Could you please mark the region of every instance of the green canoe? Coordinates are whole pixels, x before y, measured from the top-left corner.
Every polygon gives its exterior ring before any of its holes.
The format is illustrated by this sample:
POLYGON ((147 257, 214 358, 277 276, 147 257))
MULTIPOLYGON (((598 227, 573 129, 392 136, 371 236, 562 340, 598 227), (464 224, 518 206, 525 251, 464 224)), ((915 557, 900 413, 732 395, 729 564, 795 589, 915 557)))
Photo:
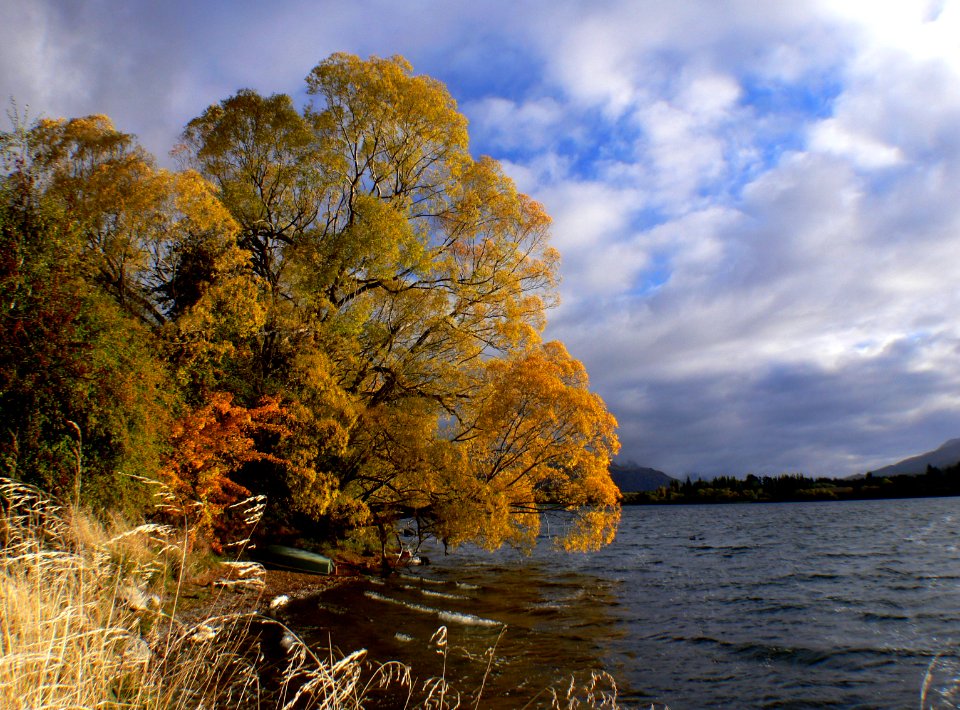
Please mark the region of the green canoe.
POLYGON ((306 550, 279 545, 268 545, 258 550, 256 555, 260 561, 268 565, 284 569, 330 575, 335 573, 335 564, 330 558, 306 550))

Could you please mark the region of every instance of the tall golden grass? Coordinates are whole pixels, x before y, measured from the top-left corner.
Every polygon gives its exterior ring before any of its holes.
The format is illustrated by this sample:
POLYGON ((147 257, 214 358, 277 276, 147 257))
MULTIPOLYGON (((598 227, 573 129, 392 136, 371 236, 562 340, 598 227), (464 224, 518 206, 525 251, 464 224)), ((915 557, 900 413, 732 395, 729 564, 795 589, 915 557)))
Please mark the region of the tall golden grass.
MULTIPOLYGON (((359 708, 368 684, 403 681, 404 669, 398 664, 383 666, 362 685, 364 652, 356 652, 338 660, 318 658, 283 625, 250 612, 218 614, 187 623, 177 617, 178 593, 186 565, 186 536, 166 525, 146 524, 134 527, 102 523, 76 508, 60 507, 36 489, 11 480, 0 480, 0 608, 0 707, 40 709, 119 708, 171 709, 204 708, 359 708), (264 629, 271 626, 280 643, 266 647, 264 629)), ((229 565, 223 585, 262 584, 262 568, 246 563, 229 565)))
MULTIPOLYGON (((186 621, 178 609, 188 561, 189 532, 158 524, 126 525, 116 520, 107 524, 73 506, 61 507, 35 488, 5 478, 0 481, 0 708, 40 710, 123 709, 171 710, 200 708, 357 709, 373 705, 447 710, 481 706, 482 685, 473 695, 462 696, 442 677, 415 682, 409 668, 398 662, 371 664, 362 650, 339 658, 319 656, 282 623, 251 611, 223 612, 186 621)), ((584 707, 617 708, 616 687, 611 677, 601 674, 585 687, 570 686, 564 694, 550 691, 544 699, 554 710, 573 710, 584 707)), ((221 590, 242 586, 263 589, 263 569, 252 562, 225 563, 221 590)), ((445 628, 432 641, 445 654, 445 628)))

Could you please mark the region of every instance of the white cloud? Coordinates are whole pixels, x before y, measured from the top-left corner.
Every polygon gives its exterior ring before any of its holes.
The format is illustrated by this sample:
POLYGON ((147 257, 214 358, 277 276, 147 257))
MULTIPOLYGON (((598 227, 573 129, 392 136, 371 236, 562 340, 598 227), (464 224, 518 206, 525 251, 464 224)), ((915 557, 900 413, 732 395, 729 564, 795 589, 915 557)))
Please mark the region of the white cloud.
POLYGON ((504 151, 521 149, 526 152, 546 149, 556 139, 565 115, 563 107, 553 98, 533 99, 520 103, 501 97, 494 96, 468 103, 462 107, 471 121, 471 129, 474 139, 480 137, 484 145, 504 151))
POLYGON ((729 117, 742 93, 739 83, 732 76, 714 73, 707 73, 692 78, 679 92, 678 104, 691 114, 698 117, 702 122, 712 123, 729 117))
POLYGON ((700 188, 718 179, 726 170, 725 144, 712 123, 699 121, 698 117, 666 102, 658 101, 638 111, 636 117, 645 137, 637 147, 638 159, 647 158, 651 162, 650 181, 646 186, 655 196, 655 200, 671 212, 685 212, 690 204, 698 202, 697 195, 700 188))
MULTIPOLYGON (((849 17, 833 25, 807 11, 779 18, 765 37, 751 21, 733 17, 715 33, 698 23, 689 28, 660 21, 631 38, 628 14, 611 13, 575 27, 552 76, 578 106, 594 103, 618 121, 631 114, 642 129, 642 141, 599 166, 594 193, 633 194, 632 210, 618 198, 577 200, 566 194, 553 208, 559 245, 565 255, 565 301, 550 333, 563 338, 590 365, 593 381, 619 412, 628 455, 673 470, 797 470, 845 472, 940 443, 916 435, 952 437, 960 423, 954 401, 940 390, 960 383, 956 360, 958 298, 944 292, 960 275, 950 255, 959 248, 958 211, 949 192, 960 163, 954 144, 957 82, 947 57, 931 52, 908 54, 898 43, 886 44, 869 33, 850 32, 849 17), (752 110, 741 80, 759 75, 776 92, 797 84, 801 103, 805 84, 834 84, 831 115, 822 117, 823 105, 790 131, 797 143, 764 167, 767 136, 790 125, 752 110), (666 211, 666 222, 637 232, 629 221, 655 204, 666 211), (660 258, 669 278, 651 292, 636 287, 660 258), (679 57, 658 57, 664 47, 678 48, 679 57), (917 339, 915 334, 932 323, 934 336, 917 339), (732 182, 747 176, 742 193, 732 182), (761 58, 750 67, 744 57, 761 58)), ((538 195, 554 195, 562 182, 576 192, 577 179, 554 172, 548 184, 530 185, 538 195)), ((803 103, 784 107, 802 121, 803 103)))
POLYGON ((629 191, 598 183, 567 181, 542 190, 538 196, 543 200, 554 220, 553 242, 563 255, 564 301, 569 304, 577 303, 582 298, 602 297, 631 287, 637 273, 649 263, 649 256, 625 241, 636 196, 629 191))
POLYGON ((899 148, 885 144, 867 135, 856 132, 855 128, 843 125, 836 119, 830 118, 812 126, 809 142, 812 150, 825 152, 849 159, 857 166, 867 169, 876 169, 894 166, 903 161, 903 155, 899 148))
POLYGON ((936 59, 949 61, 956 69, 960 69, 960 48, 957 43, 957 37, 960 32, 960 6, 955 0, 918 2, 899 2, 895 0, 850 0, 840 3, 825 0, 820 3, 824 15, 833 15, 847 23, 859 33, 860 62, 870 62, 875 52, 887 53, 892 51, 904 54, 908 61, 919 62, 936 59))
POLYGON ((960 3, 840 2, 759 3, 743 0, 670 3, 655 0, 450 2, 432 7, 375 0, 348 6, 295 2, 225 6, 177 2, 151 4, 103 1, 81 5, 0 0, 0 92, 51 116, 106 112, 162 156, 186 120, 241 87, 297 93, 312 65, 333 51, 408 55, 417 71, 444 78, 468 115, 476 151, 507 157, 503 168, 553 215, 555 243, 563 254, 563 301, 549 333, 566 339, 620 419, 625 456, 678 473, 693 470, 851 470, 922 450, 960 432, 960 343, 960 295, 952 287, 960 278, 960 205, 955 197, 960 165, 960 3))

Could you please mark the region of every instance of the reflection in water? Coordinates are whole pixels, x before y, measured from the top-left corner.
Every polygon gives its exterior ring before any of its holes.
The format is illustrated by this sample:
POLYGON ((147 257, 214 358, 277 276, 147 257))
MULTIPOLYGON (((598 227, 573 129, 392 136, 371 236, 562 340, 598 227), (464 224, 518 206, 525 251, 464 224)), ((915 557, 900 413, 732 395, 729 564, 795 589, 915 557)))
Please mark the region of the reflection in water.
POLYGON ((291 623, 317 647, 368 648, 373 658, 407 660, 420 680, 442 673, 444 660, 428 642, 439 625, 450 628, 446 677, 469 694, 480 686, 487 663, 486 650, 495 647, 493 668, 484 692, 482 707, 516 708, 549 687, 565 688, 572 673, 582 680, 593 669, 605 669, 615 677, 628 707, 646 707, 654 700, 676 710, 707 708, 914 708, 925 691, 925 708, 956 707, 960 668, 960 551, 957 546, 960 498, 943 499, 754 505, 651 507, 626 509, 616 543, 593 555, 563 555, 542 544, 530 558, 509 551, 493 554, 467 548, 445 557, 440 550, 425 550, 435 564, 388 580, 366 580, 291 606, 291 623))
POLYGON ((603 652, 612 637, 623 633, 614 614, 618 583, 575 572, 552 573, 543 561, 527 559, 525 564, 498 565, 495 575, 480 565, 437 565, 384 580, 370 579, 344 585, 288 607, 291 622, 314 648, 325 648, 332 641, 343 651, 365 646, 374 660, 399 659, 411 665, 420 681, 444 674, 458 690, 471 695, 484 684, 483 707, 517 708, 538 695, 545 701, 548 687, 566 688, 573 674, 581 681, 604 666, 603 652), (448 627, 446 660, 430 640, 440 625, 448 627))

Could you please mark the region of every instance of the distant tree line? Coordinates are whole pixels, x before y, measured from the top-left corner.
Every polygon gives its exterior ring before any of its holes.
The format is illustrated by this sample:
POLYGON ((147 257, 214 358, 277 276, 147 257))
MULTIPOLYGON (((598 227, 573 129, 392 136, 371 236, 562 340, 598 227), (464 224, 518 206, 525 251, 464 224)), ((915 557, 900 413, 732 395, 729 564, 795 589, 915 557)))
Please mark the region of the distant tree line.
POLYGON ((624 494, 624 504, 676 504, 754 502, 781 502, 823 500, 854 500, 952 496, 960 495, 960 463, 943 469, 931 466, 921 475, 899 475, 878 477, 870 473, 860 478, 810 478, 798 473, 775 476, 759 476, 751 474, 744 478, 721 476, 708 480, 676 480, 653 491, 624 494))

